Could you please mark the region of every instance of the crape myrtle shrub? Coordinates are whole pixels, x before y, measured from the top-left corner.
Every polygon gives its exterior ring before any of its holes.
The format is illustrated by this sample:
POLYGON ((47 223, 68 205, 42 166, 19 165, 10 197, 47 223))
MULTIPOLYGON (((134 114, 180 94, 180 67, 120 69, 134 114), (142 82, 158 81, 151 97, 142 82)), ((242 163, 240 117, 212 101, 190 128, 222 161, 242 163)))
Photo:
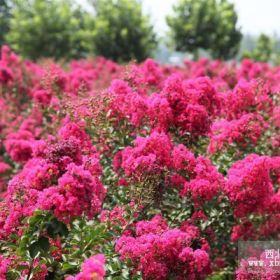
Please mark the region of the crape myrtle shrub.
POLYGON ((280 68, 245 60, 239 65, 201 59, 196 62, 186 61, 183 67, 162 66, 150 59, 140 64, 119 65, 102 58, 74 61, 63 67, 47 59, 39 64, 23 60, 4 45, 1 52, 0 69, 1 189, 0 212, 0 279, 165 279, 267 279, 279 279, 270 270, 256 275, 237 265, 237 240, 279 240, 280 194, 278 190, 280 181, 280 105, 279 101, 280 79, 280 68))

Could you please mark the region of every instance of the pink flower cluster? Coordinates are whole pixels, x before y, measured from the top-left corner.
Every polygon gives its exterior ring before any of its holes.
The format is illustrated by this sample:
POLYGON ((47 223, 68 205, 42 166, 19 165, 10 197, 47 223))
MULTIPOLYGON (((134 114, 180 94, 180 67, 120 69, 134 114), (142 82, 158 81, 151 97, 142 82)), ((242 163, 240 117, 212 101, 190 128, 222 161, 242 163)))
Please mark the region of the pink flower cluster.
POLYGON ((239 119, 235 119, 230 121, 224 120, 218 121, 213 124, 211 133, 212 133, 208 150, 211 154, 223 149, 226 146, 235 143, 241 148, 245 149, 251 145, 255 145, 262 135, 268 126, 264 120, 262 116, 256 113, 249 113, 244 115, 239 119))
POLYGON ((136 91, 130 87, 128 83, 121 80, 114 80, 108 90, 108 97, 112 100, 109 108, 111 117, 122 119, 128 119, 130 123, 137 127, 146 122, 151 126, 166 131, 176 129, 181 133, 190 133, 195 136, 200 135, 205 135, 209 132, 211 123, 216 115, 219 111, 220 103, 220 98, 214 86, 209 78, 203 77, 192 80, 187 80, 183 79, 182 75, 174 74, 163 82, 160 92, 150 95, 146 92, 139 89, 136 91))
MULTIPOLYGON (((134 174, 152 173, 153 174, 162 172, 166 168, 171 167, 171 155, 172 145, 170 139, 166 134, 162 133, 154 132, 149 136, 145 138, 139 137, 138 136, 134 142, 134 147, 127 147, 121 154, 122 161, 121 166, 124 170, 127 176, 134 174)), ((114 167, 117 168, 117 166, 114 167)))
MULTIPOLYGON (((220 103, 219 97, 210 79, 203 77, 192 80, 185 80, 179 75, 174 75, 167 79, 160 94, 160 98, 163 98, 161 103, 164 104, 166 100, 170 109, 166 111, 173 117, 169 121, 170 126, 166 128, 170 128, 173 126, 178 127, 181 133, 190 133, 196 135, 203 135, 208 133, 213 118, 218 110, 220 103)), ((156 118, 160 121, 160 116, 156 118)))
POLYGON ((235 215, 242 217, 252 213, 263 213, 278 214, 280 209, 279 204, 280 203, 278 190, 280 166, 279 165, 279 157, 259 156, 255 154, 251 154, 243 160, 235 162, 229 170, 227 182, 225 186, 225 190, 230 200, 233 204, 235 208, 235 215))
POLYGON ((224 108, 223 108, 225 116, 229 119, 233 119, 240 118, 244 114, 248 113, 254 110, 258 111, 262 111, 271 112, 272 106, 272 100, 269 94, 269 88, 268 83, 263 83, 257 80, 248 81, 241 79, 236 85, 232 91, 227 92, 223 94, 223 102, 224 108))
POLYGON ((10 264, 9 260, 5 259, 4 257, 0 255, 0 278, 1 280, 5 280, 6 278, 6 274, 8 270, 9 262, 10 264))
POLYGON ((251 154, 243 160, 238 161, 234 163, 228 172, 228 179, 225 188, 230 200, 234 204, 235 210, 235 214, 238 216, 244 216, 249 213, 254 212, 261 211, 265 204, 272 194, 273 190, 273 186, 269 175, 270 167, 270 161, 269 157, 263 156, 259 156, 255 154, 251 154))
POLYGON ((193 232, 188 232, 183 229, 173 229, 169 228, 161 216, 156 216, 151 220, 138 222, 135 226, 135 234, 126 234, 119 239, 116 244, 116 250, 121 256, 121 260, 131 262, 134 267, 135 271, 141 271, 144 279, 167 279, 171 277, 173 279, 186 279, 193 280, 208 274, 210 271, 209 262, 209 258, 205 244, 199 248, 191 248, 192 243, 197 236, 194 236, 193 232))
POLYGON ((130 180, 137 181, 142 180, 143 176, 152 176, 159 174, 165 176, 165 181, 173 187, 178 187, 181 191, 181 196, 191 195, 195 202, 209 201, 223 189, 224 181, 223 177, 212 164, 210 160, 202 156, 196 158, 191 151, 181 144, 175 146, 171 141, 170 136, 162 132, 154 132, 149 136, 144 138, 139 136, 134 142, 134 147, 128 147, 115 156, 114 165, 116 171, 119 168, 123 169, 126 177, 130 180))
POLYGON ((84 261, 81 267, 81 272, 79 273, 75 276, 70 276, 65 279, 67 280, 103 280, 105 276, 105 267, 104 269, 105 263, 105 259, 104 255, 100 254, 96 254, 98 255, 93 256, 88 259, 84 261))
POLYGON ((58 138, 50 137, 47 141, 42 140, 35 142, 32 148, 32 153, 33 157, 25 164, 23 169, 9 183, 7 192, 1 213, 0 226, 0 230, 1 234, 8 234, 15 230, 19 224, 21 217, 28 216, 32 214, 35 209, 51 210, 60 219, 67 221, 73 217, 85 214, 91 217, 100 211, 101 207, 106 191, 100 180, 101 171, 102 171, 99 161, 99 156, 96 151, 94 146, 91 145, 89 137, 85 132, 82 124, 77 124, 67 121, 58 132, 58 138))

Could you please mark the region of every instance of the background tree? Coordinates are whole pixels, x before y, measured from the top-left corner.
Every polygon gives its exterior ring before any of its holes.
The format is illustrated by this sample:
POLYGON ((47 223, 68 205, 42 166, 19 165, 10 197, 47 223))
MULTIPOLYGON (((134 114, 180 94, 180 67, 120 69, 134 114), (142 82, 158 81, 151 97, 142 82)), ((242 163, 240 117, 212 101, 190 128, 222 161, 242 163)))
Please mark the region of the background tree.
POLYGON ((4 37, 7 32, 8 32, 9 28, 9 22, 11 5, 10 1, 6 0, 0 0, 0 46, 4 44, 5 42, 4 37))
POLYGON ((93 41, 94 51, 96 55, 100 55, 113 60, 121 62, 126 62, 135 59, 141 61, 150 56, 156 45, 156 39, 151 25, 150 25, 148 16, 144 16, 142 12, 142 6, 140 2, 136 0, 94 0, 93 2, 96 15, 95 20, 95 26, 93 34, 93 41))
POLYGON ((256 42, 256 45, 253 51, 244 51, 243 56, 243 58, 248 58, 252 59, 256 61, 267 62, 271 61, 274 54, 274 48, 275 42, 272 38, 265 34, 261 34, 258 38, 256 42))
POLYGON ((199 49, 207 50, 215 58, 221 58, 225 59, 232 58, 238 51, 239 43, 242 36, 236 25, 237 21, 237 15, 234 9, 234 5, 225 0, 180 0, 173 8, 173 15, 167 17, 167 22, 171 30, 171 34, 176 50, 180 51, 193 53, 196 58, 199 49))
POLYGON ((70 0, 31 0, 27 1, 16 0, 12 10, 12 17, 10 23, 10 30, 5 38, 12 47, 12 48, 24 56, 33 59, 37 59, 41 57, 54 57, 55 59, 62 58, 76 58, 84 55, 88 47, 88 32, 85 28, 87 19, 83 17, 84 12, 77 7, 73 6, 70 0))
POLYGON ((217 58, 229 59, 234 57, 238 53, 241 39, 242 39, 242 35, 240 31, 237 27, 237 21, 238 19, 237 14, 234 8, 234 4, 230 3, 226 0, 222 0, 219 4, 216 1, 216 5, 217 10, 216 15, 216 32, 214 32, 214 37, 213 46, 212 44, 210 50, 212 57, 217 58))

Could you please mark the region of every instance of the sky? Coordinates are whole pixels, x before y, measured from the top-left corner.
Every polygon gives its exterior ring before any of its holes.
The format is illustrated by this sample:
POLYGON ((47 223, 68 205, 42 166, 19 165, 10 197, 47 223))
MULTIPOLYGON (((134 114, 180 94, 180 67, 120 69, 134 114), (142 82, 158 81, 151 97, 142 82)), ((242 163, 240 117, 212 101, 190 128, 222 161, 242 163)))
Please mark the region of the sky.
MULTIPOLYGON (((261 33, 266 33, 272 35, 276 33, 280 35, 280 0, 229 0, 234 3, 237 11, 239 20, 238 24, 241 28, 243 34, 248 34, 257 35, 261 33)), ((151 15, 152 21, 155 27, 155 31, 162 35, 168 30, 165 20, 166 15, 170 14, 172 10, 172 6, 178 1, 176 0, 142 0, 144 12, 151 15)), ((86 6, 86 0, 78 0, 81 4, 86 6)))
MULTIPOLYGON (((238 25, 240 26, 243 33, 249 33, 255 35, 262 33, 267 33, 271 35, 276 32, 276 33, 280 34, 280 0, 231 0, 235 5, 236 10, 238 14, 238 25)), ((143 5, 144 11, 150 14, 156 30, 162 34, 167 30, 165 19, 166 15, 170 13, 172 9, 172 5, 178 1, 176 0, 143 0, 143 5)))

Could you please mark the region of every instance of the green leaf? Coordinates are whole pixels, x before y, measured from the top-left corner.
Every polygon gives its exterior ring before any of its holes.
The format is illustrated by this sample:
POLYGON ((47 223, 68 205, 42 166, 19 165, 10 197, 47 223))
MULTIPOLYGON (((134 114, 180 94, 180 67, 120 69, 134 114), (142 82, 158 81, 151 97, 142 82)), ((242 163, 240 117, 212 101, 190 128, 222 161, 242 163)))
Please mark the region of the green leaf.
POLYGON ((41 236, 38 241, 39 246, 41 250, 41 251, 45 252, 49 250, 50 249, 50 245, 49 240, 47 237, 41 236))
POLYGON ((57 235, 62 236, 67 236, 69 232, 67 226, 62 222, 61 222, 54 218, 50 222, 46 223, 46 227, 48 235, 52 238, 56 237, 57 235))
POLYGON ((44 254, 48 253, 50 246, 50 245, 49 241, 47 237, 41 236, 38 240, 38 241, 33 242, 29 247, 28 251, 29 251, 31 258, 35 258, 39 253, 44 254))
POLYGON ((35 242, 30 245, 28 250, 31 257, 31 258, 35 258, 40 252, 40 247, 37 241, 35 242))

